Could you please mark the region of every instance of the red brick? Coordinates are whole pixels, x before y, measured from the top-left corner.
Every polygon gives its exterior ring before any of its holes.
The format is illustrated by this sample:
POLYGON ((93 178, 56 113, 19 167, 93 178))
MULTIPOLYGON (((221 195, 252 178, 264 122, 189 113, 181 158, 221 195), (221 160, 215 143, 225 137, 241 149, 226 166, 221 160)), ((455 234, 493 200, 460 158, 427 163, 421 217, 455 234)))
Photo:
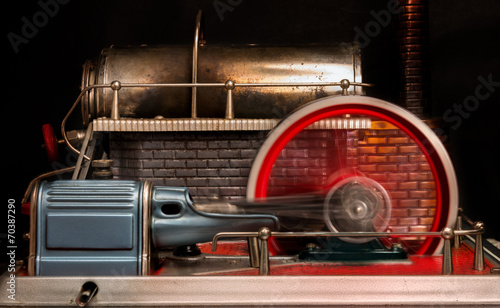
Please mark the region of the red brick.
POLYGON ((422 154, 423 155, 409 155, 409 161, 412 162, 427 162, 427 158, 426 156, 422 154))
POLYGON ((410 180, 421 181, 431 180, 432 176, 429 172, 412 172, 408 174, 410 180))
POLYGON ((307 169, 303 168, 287 168, 285 174, 287 176, 303 176, 307 175, 307 169))
POLYGON ((308 149, 308 157, 315 158, 324 158, 328 157, 333 154, 332 151, 328 151, 324 149, 308 149))
POLYGON ((418 165, 416 164, 399 164, 399 171, 408 172, 413 171, 417 171, 418 169, 418 165))
POLYGON ((430 198, 430 191, 426 190, 414 190, 409 192, 410 194, 410 198, 417 198, 421 199, 426 198, 430 198))
POLYGON ((283 156, 287 158, 307 158, 308 156, 308 151, 305 149, 284 149, 283 152, 283 156))
POLYGON ((428 163, 421 163, 419 166, 419 170, 422 171, 431 171, 430 164, 428 163))
POLYGON ((368 156, 367 157, 367 162, 370 163, 385 163, 387 161, 387 157, 386 156, 378 155, 370 155, 368 156))
POLYGON ((419 183, 419 188, 422 189, 436 189, 436 185, 434 181, 422 181, 420 182, 419 183))
POLYGON ((307 174, 310 176, 325 176, 329 175, 328 170, 327 168, 310 168, 307 170, 307 174))
POLYGON ((394 190, 398 188, 398 183, 396 182, 379 182, 379 184, 380 184, 387 190, 394 190))
POLYGON ((286 159, 280 158, 282 159, 276 159, 275 164, 276 167, 291 167, 295 166, 295 160, 293 159, 286 159))
POLYGON ((374 164, 371 164, 367 165, 359 165, 358 168, 360 171, 365 172, 373 172, 377 171, 377 166, 379 165, 374 164))
POLYGON ((387 180, 387 174, 385 173, 369 173, 371 174, 367 174, 367 178, 368 177, 376 181, 383 181, 387 180))
POLYGON ((409 216, 413 217, 417 216, 420 217, 424 216, 428 216, 428 209, 424 208, 413 208, 409 209, 409 216))
POLYGON ((398 172, 400 173, 389 173, 388 176, 388 180, 391 181, 406 181, 410 178, 408 178, 408 173, 404 173, 398 172))
POLYGON ((387 141, 388 144, 404 144, 408 143, 409 138, 407 137, 389 137, 387 141))
POLYGON ((425 225, 419 225, 415 226, 410 226, 409 229, 410 232, 425 232, 429 231, 430 227, 425 225))
POLYGON ((392 199, 404 199, 408 198, 408 191, 391 191, 389 194, 392 199))
POLYGON ((391 216, 394 217, 404 217, 408 216, 408 209, 400 208, 396 208, 398 209, 392 209, 391 216))
POLYGON ((417 189, 419 183, 417 181, 414 181, 410 182, 401 182, 400 181, 398 189, 410 190, 417 189))
POLYGON ((396 154, 398 150, 399 149, 395 146, 379 146, 377 149, 377 153, 380 154, 396 154))
POLYGON ((404 217, 406 218, 400 217, 402 218, 398 218, 398 223, 401 225, 409 225, 413 226, 418 225, 418 218, 414 217, 404 217))
POLYGON ((419 224, 424 225, 432 225, 432 224, 434 221, 434 217, 420 217, 419 220, 419 224))
POLYGON ((397 171, 397 165, 391 164, 378 164, 377 167, 377 171, 384 172, 393 172, 397 171))
POLYGON ((369 137, 365 139, 368 144, 385 144, 387 141, 388 140, 384 137, 369 137))
POLYGON ((359 147, 359 154, 375 154, 376 152, 376 147, 374 146, 361 146, 363 147, 359 147))
POLYGON ((388 156, 388 162, 393 163, 404 163, 408 162, 408 156, 406 155, 390 155, 392 156, 388 156))
POLYGON ((400 207, 418 207, 419 203, 419 200, 415 199, 406 199, 404 200, 399 200, 399 203, 398 203, 400 207))
POLYGON ((406 146, 399 146, 399 153, 412 154, 416 154, 420 152, 418 146, 414 145, 410 145, 406 146))
POLYGON ((436 200, 434 199, 429 199, 425 200, 420 200, 420 206, 423 207, 435 207, 436 205, 436 200))

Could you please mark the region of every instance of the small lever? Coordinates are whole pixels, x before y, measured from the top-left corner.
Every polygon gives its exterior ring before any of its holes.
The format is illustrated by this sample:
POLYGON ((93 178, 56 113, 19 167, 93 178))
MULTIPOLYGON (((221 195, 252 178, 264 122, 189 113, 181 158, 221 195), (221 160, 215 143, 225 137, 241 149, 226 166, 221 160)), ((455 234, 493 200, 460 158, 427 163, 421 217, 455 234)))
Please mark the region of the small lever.
POLYGON ((97 294, 98 290, 98 286, 93 282, 89 281, 85 283, 84 283, 79 293, 76 298, 76 304, 80 307, 85 307, 94 297, 97 294))

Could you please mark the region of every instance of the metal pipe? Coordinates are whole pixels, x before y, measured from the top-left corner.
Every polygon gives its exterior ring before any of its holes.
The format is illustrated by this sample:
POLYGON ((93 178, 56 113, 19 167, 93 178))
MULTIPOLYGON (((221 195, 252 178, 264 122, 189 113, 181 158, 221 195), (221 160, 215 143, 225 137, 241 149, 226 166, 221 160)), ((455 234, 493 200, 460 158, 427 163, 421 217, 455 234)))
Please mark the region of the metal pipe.
POLYGON ((444 275, 448 275, 453 274, 453 262, 451 246, 451 240, 454 236, 454 232, 453 229, 449 228, 445 228, 441 233, 444 240, 443 256, 442 267, 442 274, 444 275))
POLYGON ((270 237, 271 233, 270 229, 266 227, 262 228, 258 231, 258 238, 260 243, 260 247, 259 270, 259 275, 270 275, 269 256, 268 241, 270 237))
POLYGON ((259 250, 259 246, 258 239, 255 237, 248 237, 247 240, 249 253, 250 261, 252 267, 258 268, 260 263, 259 260, 260 255, 259 250))
MULTIPOLYGON (((192 83, 195 84, 197 83, 198 75, 198 52, 200 41, 200 36, 202 37, 203 34, 201 30, 202 16, 202 10, 199 10, 196 17, 195 32, 193 48, 192 71, 192 83)), ((197 118, 197 87, 192 87, 192 95, 191 114, 191 118, 197 118)))
POLYGON ((484 269, 484 253, 483 246, 482 232, 485 232, 484 231, 484 224, 481 222, 476 222, 474 225, 474 229, 479 231, 483 231, 480 233, 476 234, 475 246, 474 263, 474 269, 480 271, 484 269))

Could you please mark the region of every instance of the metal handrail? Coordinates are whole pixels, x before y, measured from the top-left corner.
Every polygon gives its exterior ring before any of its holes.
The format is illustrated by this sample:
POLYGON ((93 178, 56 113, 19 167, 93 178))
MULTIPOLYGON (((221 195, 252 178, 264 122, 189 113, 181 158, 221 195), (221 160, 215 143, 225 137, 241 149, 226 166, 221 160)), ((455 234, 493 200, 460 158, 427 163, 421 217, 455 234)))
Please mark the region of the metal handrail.
MULTIPOLYGON (((342 94, 347 96, 347 89, 351 86, 373 87, 373 84, 358 82, 351 82, 346 79, 344 79, 339 82, 296 82, 274 83, 239 83, 229 80, 223 83, 146 83, 122 83, 116 80, 108 84, 98 84, 90 85, 81 90, 81 91, 71 108, 61 122, 61 132, 64 140, 69 149, 80 156, 80 151, 75 148, 69 141, 66 135, 65 125, 69 117, 80 102, 84 94, 92 90, 97 89, 109 88, 113 90, 112 118, 119 119, 120 117, 118 110, 118 91, 123 88, 144 87, 183 88, 210 88, 214 87, 225 88, 228 92, 226 104, 226 118, 231 119, 234 117, 233 110, 232 89, 239 87, 308 87, 331 86, 340 86, 342 89, 342 94)), ((192 110, 192 116, 196 116, 196 110, 192 110)), ((87 160, 91 159, 85 155, 82 157, 87 160)), ((191 106, 196 109, 196 103, 191 106)))
MULTIPOLYGON (((249 245, 249 254, 251 259, 253 255, 259 254, 259 262, 255 262, 251 260, 251 264, 259 264, 259 275, 270 275, 269 261, 268 240, 271 237, 284 237, 288 238, 297 237, 409 237, 413 236, 422 237, 442 237, 444 241, 442 271, 442 275, 448 275, 453 273, 453 264, 451 242, 455 235, 465 236, 466 235, 475 235, 480 238, 485 231, 484 226, 481 222, 477 222, 474 230, 454 230, 451 228, 445 228, 440 232, 435 231, 423 232, 286 232, 272 231, 266 227, 262 228, 257 232, 222 232, 218 233, 213 237, 212 244, 212 251, 217 251, 217 243, 220 238, 257 238, 260 244, 259 252, 252 251, 259 245, 249 245)), ((474 269, 479 270, 484 270, 484 258, 482 246, 482 240, 475 243, 480 242, 480 246, 476 245, 474 261, 474 269)))

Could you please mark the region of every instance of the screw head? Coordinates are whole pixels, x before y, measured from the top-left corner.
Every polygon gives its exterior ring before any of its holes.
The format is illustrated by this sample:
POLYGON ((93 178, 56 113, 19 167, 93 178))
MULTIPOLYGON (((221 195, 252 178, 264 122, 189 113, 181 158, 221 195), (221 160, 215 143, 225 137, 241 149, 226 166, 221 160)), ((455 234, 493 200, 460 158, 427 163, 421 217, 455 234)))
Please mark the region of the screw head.
POLYGON ((259 239, 264 240, 266 240, 270 238, 271 234, 270 228, 264 227, 258 231, 258 235, 259 239))
POLYGON ((350 81, 347 79, 343 79, 340 81, 340 85, 342 89, 348 89, 350 86, 350 81))
POLYGON ((235 87, 235 82, 231 80, 227 80, 225 83, 225 86, 227 90, 233 90, 235 87))
POLYGON ((454 233, 453 229, 452 229, 448 227, 442 230, 441 234, 443 238, 449 240, 453 238, 454 237, 454 233))
POLYGON ((117 81, 113 81, 111 84, 112 91, 113 90, 120 90, 121 88, 121 82, 116 80, 117 81))

